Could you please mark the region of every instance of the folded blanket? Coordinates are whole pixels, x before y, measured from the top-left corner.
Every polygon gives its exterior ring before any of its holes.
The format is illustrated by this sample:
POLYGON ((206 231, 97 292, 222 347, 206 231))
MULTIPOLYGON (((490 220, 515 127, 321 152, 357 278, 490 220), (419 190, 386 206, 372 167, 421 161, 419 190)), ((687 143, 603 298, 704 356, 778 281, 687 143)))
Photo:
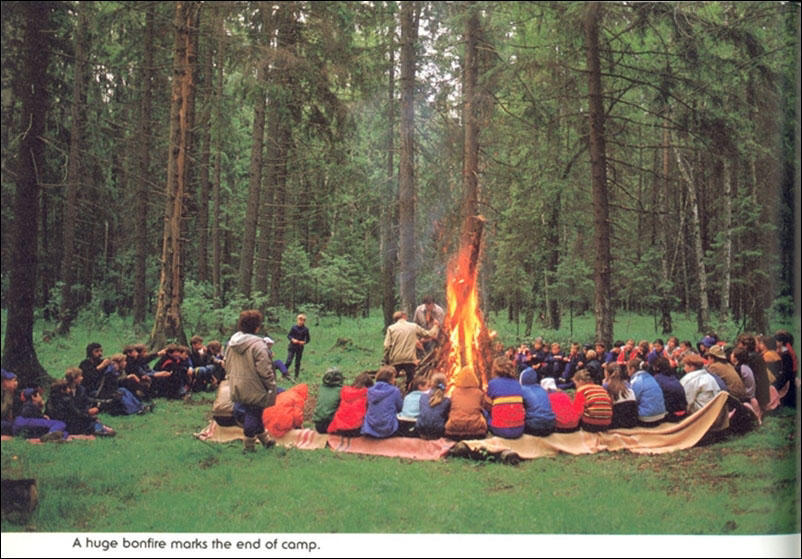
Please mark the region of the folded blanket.
POLYGON ((433 440, 429 440, 407 437, 393 437, 382 439, 367 437, 346 437, 335 435, 329 435, 328 444, 334 451, 352 453, 406 458, 416 460, 438 460, 447 454, 449 450, 455 443, 449 439, 441 438, 433 440))

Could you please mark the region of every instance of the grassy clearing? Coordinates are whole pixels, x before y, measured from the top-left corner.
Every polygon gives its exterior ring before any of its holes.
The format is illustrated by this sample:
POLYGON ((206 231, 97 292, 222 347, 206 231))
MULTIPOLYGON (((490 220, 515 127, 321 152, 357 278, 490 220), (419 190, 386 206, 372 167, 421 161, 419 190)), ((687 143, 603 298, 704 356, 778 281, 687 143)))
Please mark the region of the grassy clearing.
MULTIPOLYGON (((209 419, 213 395, 201 393, 190 403, 159 401, 153 415, 105 418, 118 432, 117 438, 42 445, 15 440, 2 443, 2 476, 37 478, 41 504, 28 520, 18 525, 3 518, 2 531, 246 532, 331 533, 710 534, 742 535, 799 533, 799 440, 797 415, 785 409, 769 416, 759 430, 744 436, 667 455, 639 456, 623 452, 574 457, 562 456, 522 462, 518 467, 459 459, 427 462, 280 448, 245 456, 239 444, 221 445, 202 443, 192 437, 209 419)), ((338 364, 350 379, 361 370, 375 368, 381 355, 381 326, 378 314, 365 321, 310 318, 312 341, 304 355, 303 381, 314 391, 327 366, 338 364)), ((122 321, 97 328, 77 327, 70 337, 43 342, 40 329, 35 337, 41 362, 54 373, 78 362, 88 341, 100 341, 108 355, 134 339, 125 336, 133 330, 122 321)), ((293 321, 288 312, 280 327, 267 332, 277 340, 277 356, 284 358, 283 333, 293 321)), ((631 335, 652 338, 654 334, 632 331, 631 335)))

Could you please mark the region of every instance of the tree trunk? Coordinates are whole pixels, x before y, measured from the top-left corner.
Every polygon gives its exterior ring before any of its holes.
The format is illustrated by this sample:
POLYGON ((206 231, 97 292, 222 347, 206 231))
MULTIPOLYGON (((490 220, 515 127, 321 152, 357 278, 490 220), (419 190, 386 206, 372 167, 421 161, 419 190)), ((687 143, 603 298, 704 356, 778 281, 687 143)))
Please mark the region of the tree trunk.
POLYGON ((293 126, 300 118, 298 106, 294 101, 295 85, 293 61, 296 57, 296 52, 299 35, 296 8, 295 4, 289 4, 279 10, 277 48, 281 51, 275 72, 278 76, 278 92, 276 105, 273 110, 278 121, 276 136, 271 138, 274 157, 270 162, 274 189, 273 196, 274 205, 272 214, 273 220, 270 266, 271 276, 270 305, 279 306, 281 298, 281 286, 283 274, 282 265, 284 251, 287 216, 286 200, 287 190, 288 163, 292 152, 293 126))
POLYGON ((197 32, 200 7, 199 2, 176 2, 174 60, 170 120, 170 138, 168 152, 165 216, 164 224, 160 279, 155 318, 150 341, 150 348, 160 348, 170 340, 177 340, 186 345, 186 337, 182 323, 181 306, 183 295, 184 268, 182 258, 182 224, 185 212, 185 199, 188 189, 188 181, 192 141, 191 134, 194 97, 194 68, 196 57, 194 36, 197 32))
POLYGON ((221 16, 219 20, 217 56, 218 60, 218 70, 215 100, 215 120, 214 124, 216 129, 215 142, 216 159, 212 198, 214 211, 211 223, 212 265, 212 279, 215 301, 220 302, 222 294, 221 281, 221 269, 222 263, 221 250, 220 220, 222 215, 221 194, 222 140, 222 118, 221 109, 223 98, 225 31, 223 22, 224 20, 221 16))
POLYGON ((681 174, 688 185, 688 191, 691 219, 690 224, 694 247, 694 256, 698 274, 699 286, 699 307, 697 315, 697 327, 699 332, 707 331, 709 323, 709 305, 707 291, 707 275, 705 266, 700 224, 698 201, 691 173, 684 163, 679 149, 675 147, 675 153, 677 164, 681 174))
POLYGON ((197 251, 198 266, 197 271, 197 279, 200 283, 209 281, 208 262, 209 215, 209 201, 211 188, 210 179, 211 135, 211 116, 213 100, 213 55, 211 45, 206 51, 204 78, 205 101, 200 119, 201 145, 199 187, 199 194, 197 198, 198 214, 196 231, 198 244, 197 251))
POLYGON ((724 235, 725 234, 723 253, 724 262, 723 263, 721 292, 720 307, 720 312, 722 321, 726 321, 729 316, 731 279, 732 245, 732 180, 731 169, 729 161, 725 159, 722 162, 723 170, 724 235))
POLYGON ((83 179, 83 141, 85 125, 86 103, 85 85, 87 61, 87 30, 88 20, 87 11, 88 7, 86 2, 77 2, 77 19, 75 31, 75 58, 73 82, 73 95, 71 111, 72 128, 71 129, 67 180, 63 210, 64 214, 62 233, 63 244, 61 266, 61 278, 62 284, 58 331, 61 335, 68 333, 76 312, 75 303, 72 296, 75 279, 74 269, 76 264, 75 245, 75 229, 78 222, 77 199, 83 179))
POLYGON ((382 204, 382 211, 380 249, 382 256, 382 305, 385 328, 392 324, 392 315, 396 309, 395 296, 395 268, 398 255, 397 235, 393 230, 397 231, 398 215, 397 206, 391 202, 397 199, 397 190, 395 180, 394 153, 395 89, 395 50, 393 37, 395 33, 395 22, 392 18, 388 28, 387 46, 389 62, 388 67, 388 85, 386 153, 387 171, 384 200, 389 203, 382 204))
POLYGON ((465 37, 465 49, 463 69, 463 124, 464 132, 462 177, 463 181, 463 204, 464 234, 467 234, 468 218, 478 214, 478 155, 479 149, 478 138, 477 105, 478 55, 477 50, 480 31, 480 25, 477 10, 473 2, 469 2, 466 8, 469 13, 466 20, 465 37))
MULTIPOLYGON (((661 260, 661 269, 662 279, 660 291, 660 307, 661 317, 660 322, 662 335, 669 335, 673 330, 671 311, 671 301, 672 285, 671 278, 673 269, 671 251, 672 240, 669 235, 668 220, 665 215, 669 214, 666 204, 661 204, 660 210, 660 237, 662 241, 661 260)), ((670 135, 667 127, 663 132, 663 144, 661 148, 662 158, 662 181, 665 200, 669 199, 671 191, 670 186, 670 135)), ((677 245, 676 237, 672 244, 677 245)), ((681 220, 685 213, 681 212, 681 220)), ((657 184, 654 191, 658 191, 657 184)))
POLYGON ((401 308, 410 314, 415 310, 416 294, 416 271, 415 224, 416 192, 414 170, 414 98, 416 63, 416 54, 415 50, 418 32, 417 24, 419 8, 417 2, 402 2, 400 11, 401 29, 401 102, 399 188, 399 216, 400 290, 401 308))
POLYGON ((139 170, 137 178, 137 192, 135 202, 134 240, 135 246, 133 298, 133 319, 135 325, 141 325, 145 322, 147 291, 146 278, 148 246, 148 212, 150 165, 153 74, 153 55, 155 4, 147 6, 143 45, 144 55, 142 70, 142 94, 140 106, 139 151, 139 170))
POLYGON ((37 226, 37 207, 40 184, 39 170, 44 168, 42 135, 44 131, 48 101, 48 82, 47 69, 51 50, 50 3, 30 2, 19 5, 25 21, 22 50, 24 58, 21 70, 15 78, 14 90, 20 94, 22 103, 21 130, 16 168, 17 175, 13 215, 11 268, 7 293, 7 318, 2 360, 2 367, 17 374, 21 387, 34 386, 45 380, 47 374, 38 360, 33 343, 34 310, 37 269, 37 226))
POLYGON ((612 342, 614 317, 612 306, 610 232, 607 184, 604 122, 599 47, 599 21, 601 17, 601 6, 597 1, 587 5, 584 23, 588 74, 589 109, 590 113, 590 133, 589 137, 591 161, 593 203, 594 207, 595 253, 594 270, 595 286, 594 310, 596 326, 595 331, 596 339, 603 341, 608 345, 612 342))
POLYGON ((254 114, 250 163, 249 182, 249 193, 246 211, 240 256, 239 277, 239 291, 248 299, 251 294, 251 288, 258 217, 260 194, 262 183, 263 149, 264 139, 266 95, 265 91, 267 72, 267 61, 261 59, 258 63, 257 75, 256 98, 254 102, 254 114))

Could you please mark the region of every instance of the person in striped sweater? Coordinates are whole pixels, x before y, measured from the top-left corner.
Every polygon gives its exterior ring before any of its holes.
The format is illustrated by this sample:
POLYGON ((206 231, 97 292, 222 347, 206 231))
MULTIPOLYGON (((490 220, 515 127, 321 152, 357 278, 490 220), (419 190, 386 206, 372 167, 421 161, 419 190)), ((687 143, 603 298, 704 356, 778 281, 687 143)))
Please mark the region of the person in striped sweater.
POLYGON ((574 401, 574 407, 577 412, 582 414, 580 425, 583 430, 594 432, 606 430, 611 425, 613 410, 611 398, 604 388, 594 383, 588 370, 581 369, 573 376, 577 389, 574 401))

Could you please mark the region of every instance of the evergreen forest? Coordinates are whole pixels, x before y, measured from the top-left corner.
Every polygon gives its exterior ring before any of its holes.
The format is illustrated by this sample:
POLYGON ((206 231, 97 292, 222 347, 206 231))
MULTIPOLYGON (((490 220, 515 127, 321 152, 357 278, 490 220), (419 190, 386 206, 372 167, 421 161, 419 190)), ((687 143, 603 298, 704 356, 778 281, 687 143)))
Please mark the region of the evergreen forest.
POLYGON ((427 1, 137 2, 2 2, 2 306, 6 316, 2 362, 25 383, 42 375, 31 336, 35 319, 53 323, 53 336, 63 335, 84 318, 116 313, 130 318, 152 347, 188 339, 187 312, 204 312, 210 324, 224 332, 243 308, 315 312, 356 318, 381 307, 387 324, 398 307, 412 311, 426 293, 444 305, 446 269, 469 216, 484 216, 480 284, 483 312, 503 313, 530 333, 589 313, 595 317, 597 337, 610 343, 617 311, 652 315, 661 332, 670 333, 677 313, 694 316, 700 333, 730 321, 743 331, 766 332, 773 317, 798 315, 799 130, 800 4, 787 2, 431 2, 427 1))

